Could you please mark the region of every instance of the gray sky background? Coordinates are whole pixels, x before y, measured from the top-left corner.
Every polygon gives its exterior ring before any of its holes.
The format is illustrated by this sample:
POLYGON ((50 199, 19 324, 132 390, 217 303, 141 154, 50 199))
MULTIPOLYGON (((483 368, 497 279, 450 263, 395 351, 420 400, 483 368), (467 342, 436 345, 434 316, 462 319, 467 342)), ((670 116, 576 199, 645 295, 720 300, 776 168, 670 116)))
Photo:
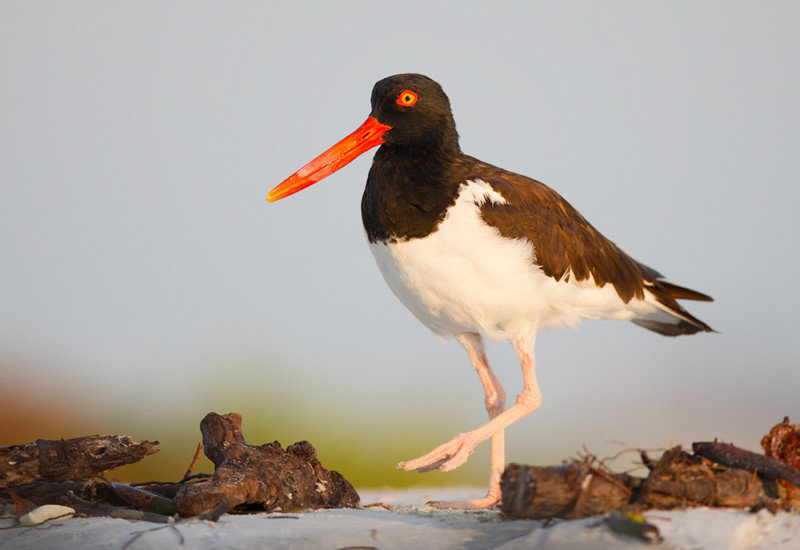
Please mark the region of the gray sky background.
MULTIPOLYGON (((755 448, 762 433, 786 414, 800 422, 799 285, 800 62, 800 4, 793 2, 272 2, 4 2, 0 3, 0 354, 3 381, 27 378, 46 390, 63 387, 126 388, 117 403, 146 399, 152 410, 183 409, 194 419, 211 408, 241 410, 243 397, 278 391, 323 417, 340 410, 356 425, 362 416, 386 425, 389 433, 404 420, 437 427, 437 418, 449 419, 433 439, 420 440, 420 452, 484 421, 481 385, 458 344, 439 342, 402 307, 385 285, 364 242, 359 206, 371 152, 318 185, 271 206, 263 200, 268 190, 360 124, 369 113, 369 93, 375 80, 400 72, 423 72, 440 82, 450 97, 465 153, 548 183, 629 254, 665 273, 671 281, 710 293, 716 303, 686 305, 721 334, 667 339, 628 323, 588 322, 578 329, 541 334, 536 347, 543 408, 511 429, 509 459, 548 463, 580 448, 611 449, 611 439, 643 446, 721 437, 755 448)), ((518 365, 508 345, 492 344, 489 355, 512 401, 521 388, 518 365)))

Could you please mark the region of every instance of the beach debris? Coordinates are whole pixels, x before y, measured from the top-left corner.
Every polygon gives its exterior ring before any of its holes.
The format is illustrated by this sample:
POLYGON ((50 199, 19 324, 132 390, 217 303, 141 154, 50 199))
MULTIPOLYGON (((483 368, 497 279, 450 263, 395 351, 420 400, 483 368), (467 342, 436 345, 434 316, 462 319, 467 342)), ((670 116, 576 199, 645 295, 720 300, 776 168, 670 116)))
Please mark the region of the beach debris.
POLYGON ((165 497, 143 489, 122 483, 112 482, 110 487, 118 497, 127 503, 139 509, 167 516, 174 515, 177 511, 172 499, 165 497))
POLYGON ((47 504, 36 508, 19 518, 19 522, 23 526, 31 527, 55 519, 65 519, 73 517, 76 511, 70 507, 53 504, 47 504))
MULTIPOLYGON (((180 521, 177 516, 215 521, 225 514, 246 511, 294 511, 310 508, 359 506, 359 498, 354 488, 340 473, 323 468, 312 445, 305 440, 283 449, 277 441, 257 446, 248 444, 241 433, 242 417, 235 413, 223 415, 208 413, 200 424, 203 442, 199 445, 183 478, 178 481, 153 481, 129 484, 110 482, 98 474, 119 465, 132 463, 156 451, 157 442, 136 441, 125 435, 87 437, 0 447, 0 506, 16 512, 2 521, 17 524, 17 518, 46 513, 46 505, 58 505, 65 514, 112 517, 166 523, 180 521), (192 473, 202 450, 215 465, 214 473, 192 473)), ((636 515, 645 510, 707 506, 776 511, 800 509, 800 425, 792 425, 786 417, 761 439, 764 455, 714 440, 694 443, 690 453, 677 446, 668 449, 658 458, 651 458, 652 449, 627 448, 620 453, 637 452, 647 470, 646 477, 614 472, 607 464, 617 456, 602 460, 586 451, 558 466, 508 465, 501 480, 501 512, 505 518, 574 519, 620 512, 603 520, 609 529, 655 540, 650 529, 642 526, 636 515)))
POLYGON ((73 439, 49 440, 39 439, 34 442, 21 445, 0 446, 0 487, 9 487, 42 480, 53 482, 85 479, 119 466, 134 463, 157 451, 158 442, 136 441, 125 435, 93 435, 73 439))
POLYGON ((739 448, 733 445, 713 441, 715 442, 696 442, 692 444, 694 454, 704 457, 719 464, 733 468, 738 468, 757 473, 761 476, 765 476, 777 479, 782 479, 800 487, 800 471, 776 459, 739 448))
POLYGON ((511 463, 506 469, 501 480, 501 510, 507 518, 530 518, 537 519, 556 518, 574 519, 602 514, 618 509, 630 501, 633 488, 637 481, 624 474, 611 474, 592 466, 590 458, 578 460, 556 467, 538 467, 511 463))
POLYGON ((768 434, 763 437, 761 441, 761 445, 765 452, 766 456, 779 460, 797 470, 800 471, 800 424, 791 425, 788 417, 784 417, 782 422, 773 426, 768 434))
POLYGON ((338 472, 325 469, 318 459, 314 447, 306 441, 293 444, 284 450, 277 441, 259 446, 246 444, 241 431, 242 417, 236 413, 221 415, 211 412, 200 423, 205 455, 215 464, 215 472, 209 480, 186 484, 175 496, 174 503, 181 516, 189 517, 213 510, 223 503, 230 507, 245 505, 265 510, 330 507, 353 507, 359 505, 359 497, 352 485, 338 472))
POLYGON ((37 505, 32 501, 20 496, 13 491, 8 489, 8 493, 9 493, 13 502, 17 517, 21 517, 37 507, 37 505))
POLYGON ((755 509, 787 510, 800 508, 800 493, 795 486, 783 480, 792 480, 797 471, 777 460, 723 443, 698 442, 693 445, 695 454, 686 453, 680 446, 669 448, 656 462, 651 462, 649 475, 645 478, 613 473, 594 457, 585 457, 558 467, 546 467, 512 464, 507 467, 501 480, 501 511, 506 518, 544 519, 553 517, 571 519, 598 515, 632 506, 642 509, 668 509, 692 506, 731 507, 755 509))
POLYGON ((665 509, 701 506, 750 508, 767 504, 782 509, 800 508, 800 502, 792 492, 776 483, 773 478, 759 476, 753 471, 718 463, 701 455, 687 453, 678 446, 670 449, 663 454, 637 494, 634 501, 646 507, 665 509))
POLYGON ((635 537, 650 543, 657 543, 662 541, 658 528, 654 525, 647 522, 644 516, 636 512, 626 512, 616 511, 611 513, 604 519, 604 523, 614 532, 624 535, 635 537))

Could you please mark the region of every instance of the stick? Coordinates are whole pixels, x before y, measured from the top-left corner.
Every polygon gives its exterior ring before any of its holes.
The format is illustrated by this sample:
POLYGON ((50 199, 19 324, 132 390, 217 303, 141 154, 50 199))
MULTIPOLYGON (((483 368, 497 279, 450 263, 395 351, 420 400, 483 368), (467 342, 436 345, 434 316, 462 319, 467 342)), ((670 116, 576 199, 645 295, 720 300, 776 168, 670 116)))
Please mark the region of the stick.
POLYGON ((183 477, 182 481, 186 480, 190 477, 195 466, 201 455, 203 448, 202 442, 198 444, 196 452, 190 465, 183 477))
POLYGON ((631 488, 635 483, 635 478, 624 474, 607 474, 597 475, 600 471, 589 466, 588 461, 576 461, 560 467, 540 467, 516 464, 512 464, 507 467, 501 479, 501 511, 506 518, 525 518, 542 519, 555 517, 572 519, 605 513, 615 510, 628 503, 631 495, 631 488))
POLYGON ((40 439, 33 443, 0 447, 0 487, 8 487, 39 480, 52 481, 66 481, 83 479, 95 476, 104 471, 123 465, 135 463, 146 456, 157 452, 155 446, 159 442, 135 441, 124 435, 94 435, 64 440, 46 440, 40 439))
POLYGON ((691 445, 695 454, 702 456, 719 464, 730 467, 743 469, 769 477, 785 480, 800 488, 800 471, 776 459, 742 449, 730 444, 721 443, 716 442, 696 442, 691 445))

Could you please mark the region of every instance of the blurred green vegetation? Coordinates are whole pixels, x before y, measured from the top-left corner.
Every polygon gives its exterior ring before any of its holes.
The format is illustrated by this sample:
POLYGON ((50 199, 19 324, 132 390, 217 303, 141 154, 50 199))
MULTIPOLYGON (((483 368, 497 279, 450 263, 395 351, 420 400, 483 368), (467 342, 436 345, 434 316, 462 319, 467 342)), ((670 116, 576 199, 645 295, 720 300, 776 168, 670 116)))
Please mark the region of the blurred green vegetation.
MULTIPOLYGON (((286 360, 257 358, 232 360, 218 357, 207 359, 203 367, 177 385, 171 375, 142 378, 134 387, 118 387, 112 382, 78 385, 36 376, 28 379, 25 372, 14 372, 14 382, 0 387, 1 414, 0 445, 26 443, 40 438, 51 439, 68 438, 94 434, 126 434, 138 440, 160 440, 159 452, 133 465, 118 468, 107 473, 107 478, 124 482, 180 479, 188 468, 201 437, 198 425, 207 412, 242 414, 244 439, 253 446, 278 440, 284 447, 302 439, 313 443, 324 466, 339 471, 358 488, 381 487, 464 485, 482 486, 488 479, 488 449, 479 448, 467 464, 452 472, 422 474, 397 470, 396 463, 421 455, 466 428, 464 419, 439 412, 433 416, 409 394, 407 408, 396 410, 352 401, 345 383, 309 384, 286 360)), ((213 472, 213 464, 203 456, 193 472, 213 472)))
MULTIPOLYGON (((310 423, 307 418, 281 418, 277 422, 273 413, 245 406, 232 411, 219 409, 218 413, 237 412, 243 415, 243 432, 247 443, 257 445, 277 440, 285 447, 292 443, 306 439, 314 445, 324 466, 339 471, 358 488, 391 486, 398 487, 419 485, 430 486, 457 485, 482 485, 488 475, 488 456, 485 451, 477 451, 468 463, 455 471, 446 473, 435 472, 422 475, 415 472, 404 472, 396 468, 397 462, 423 454, 457 432, 453 430, 445 432, 438 426, 419 422, 417 430, 411 424, 404 426, 388 426, 369 421, 356 423, 351 421, 337 419, 335 415, 322 413, 310 423)), ((153 438, 145 434, 156 434, 161 443, 159 453, 131 466, 115 469, 110 475, 122 481, 171 480, 180 478, 187 468, 200 441, 199 422, 201 414, 195 419, 186 421, 191 427, 187 429, 165 424, 148 429, 144 426, 137 429, 137 437, 153 438)), ((195 472, 213 472, 213 464, 203 456, 195 468, 195 472)))

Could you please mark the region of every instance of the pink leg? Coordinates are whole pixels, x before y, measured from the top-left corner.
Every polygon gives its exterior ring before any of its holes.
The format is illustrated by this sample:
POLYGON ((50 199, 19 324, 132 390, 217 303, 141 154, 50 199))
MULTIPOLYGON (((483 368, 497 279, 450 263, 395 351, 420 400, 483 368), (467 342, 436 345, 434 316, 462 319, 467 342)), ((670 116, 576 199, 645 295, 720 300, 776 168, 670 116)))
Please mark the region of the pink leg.
MULTIPOLYGON (((481 336, 476 333, 463 333, 455 337, 466 350, 472 363, 478 374, 485 392, 485 406, 491 420, 505 410, 505 393, 499 381, 492 370, 485 354, 481 336)), ((476 509, 493 508, 500 500, 500 480, 505 466, 504 431, 500 430, 490 437, 490 476, 489 486, 486 496, 480 499, 472 499, 465 501, 453 501, 433 502, 432 505, 439 508, 476 509)))
POLYGON ((501 433, 508 426, 537 409, 541 403, 541 395, 535 376, 535 367, 532 344, 514 341, 512 344, 520 359, 524 385, 523 390, 518 396, 515 404, 493 418, 481 427, 466 433, 459 434, 447 443, 439 446, 430 452, 416 459, 400 463, 399 467, 406 471, 415 470, 425 472, 437 469, 448 471, 456 468, 464 463, 477 445, 496 434, 501 433))

